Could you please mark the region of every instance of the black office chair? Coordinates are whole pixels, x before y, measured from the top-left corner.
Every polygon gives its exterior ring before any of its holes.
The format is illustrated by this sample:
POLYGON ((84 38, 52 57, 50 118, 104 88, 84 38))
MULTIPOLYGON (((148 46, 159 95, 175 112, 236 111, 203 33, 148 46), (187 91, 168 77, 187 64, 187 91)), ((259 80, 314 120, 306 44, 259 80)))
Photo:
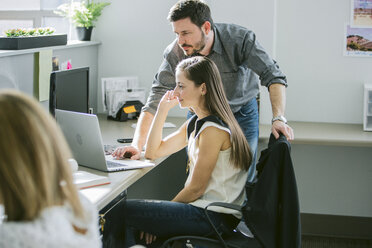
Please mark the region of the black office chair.
POLYGON ((247 183, 246 190, 248 201, 242 206, 224 203, 212 203, 205 208, 205 213, 215 232, 214 237, 184 236, 179 236, 168 239, 162 246, 164 248, 175 247, 180 244, 191 244, 194 246, 216 248, 239 248, 244 247, 253 248, 260 247, 269 248, 273 247, 288 248, 301 248, 301 238, 300 217, 297 186, 290 153, 290 144, 282 134, 277 141, 272 134, 270 137, 268 148, 262 151, 257 167, 258 174, 256 180, 252 183, 247 183), (225 235, 220 234, 209 218, 207 209, 211 206, 217 206, 229 208, 240 211, 243 216, 243 220, 245 224, 254 235, 253 238, 245 235, 238 230, 234 230, 231 234, 225 235))
POLYGON ((212 226, 215 232, 215 237, 187 236, 179 236, 168 239, 162 246, 162 248, 177 247, 180 245, 186 245, 186 247, 192 247, 197 246, 197 247, 220 248, 222 247, 227 248, 240 248, 244 247, 255 248, 261 248, 262 246, 257 239, 246 236, 238 230, 235 230, 227 236, 221 235, 210 219, 208 213, 208 208, 212 206, 216 206, 223 207, 236 210, 242 212, 242 207, 237 205, 217 202, 208 205, 204 210, 208 220, 212 226))

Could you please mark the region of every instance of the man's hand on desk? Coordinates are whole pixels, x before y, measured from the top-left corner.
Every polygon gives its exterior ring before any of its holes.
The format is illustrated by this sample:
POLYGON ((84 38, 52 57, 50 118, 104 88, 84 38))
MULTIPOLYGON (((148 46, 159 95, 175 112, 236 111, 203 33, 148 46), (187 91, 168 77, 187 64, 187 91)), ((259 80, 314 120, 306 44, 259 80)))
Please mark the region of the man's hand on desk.
POLYGON ((124 146, 122 147, 118 147, 112 154, 113 157, 118 158, 129 158, 133 160, 137 160, 140 159, 141 151, 139 151, 136 147, 132 146, 124 146))
POLYGON ((279 137, 279 133, 281 133, 286 137, 288 141, 290 141, 294 139, 294 134, 293 130, 290 126, 285 123, 281 121, 277 120, 272 123, 272 132, 275 138, 278 139, 279 137))

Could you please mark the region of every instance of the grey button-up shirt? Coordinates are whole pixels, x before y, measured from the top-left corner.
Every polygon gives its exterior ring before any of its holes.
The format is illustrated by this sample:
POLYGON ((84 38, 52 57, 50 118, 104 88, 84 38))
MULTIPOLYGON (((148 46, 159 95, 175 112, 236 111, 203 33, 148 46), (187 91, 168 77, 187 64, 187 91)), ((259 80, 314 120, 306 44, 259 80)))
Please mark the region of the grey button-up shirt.
MULTIPOLYGON (((287 86, 286 77, 280 70, 275 61, 269 56, 258 42, 254 33, 246 28, 232 24, 222 24, 216 23, 214 26, 214 43, 211 51, 208 56, 217 66, 220 72, 227 98, 231 108, 234 113, 240 110, 240 108, 257 95, 259 91, 259 82, 264 86, 268 87, 274 83, 279 83, 287 86)), ((151 91, 146 104, 142 110, 155 114, 158 105, 160 100, 167 90, 171 90, 175 88, 175 69, 178 63, 187 57, 177 43, 177 38, 165 49, 163 61, 154 79, 151 91)))

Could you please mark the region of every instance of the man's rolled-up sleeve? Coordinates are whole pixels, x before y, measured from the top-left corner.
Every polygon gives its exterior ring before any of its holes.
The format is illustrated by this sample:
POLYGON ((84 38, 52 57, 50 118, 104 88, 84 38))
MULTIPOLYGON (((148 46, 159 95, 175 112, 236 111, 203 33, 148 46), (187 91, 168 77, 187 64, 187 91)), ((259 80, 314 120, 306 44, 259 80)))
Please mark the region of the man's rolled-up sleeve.
POLYGON ((246 35, 243 43, 242 52, 244 64, 258 75, 262 85, 268 87, 274 83, 278 83, 287 86, 287 82, 285 74, 280 70, 278 65, 275 60, 272 59, 258 42, 254 33, 252 32, 246 35))

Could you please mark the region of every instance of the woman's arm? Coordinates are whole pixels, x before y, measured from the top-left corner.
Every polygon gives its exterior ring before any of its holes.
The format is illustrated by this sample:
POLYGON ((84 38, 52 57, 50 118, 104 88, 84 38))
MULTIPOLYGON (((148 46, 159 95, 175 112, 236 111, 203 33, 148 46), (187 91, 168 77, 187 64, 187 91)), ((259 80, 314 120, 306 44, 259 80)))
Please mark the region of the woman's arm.
POLYGON ((225 131, 222 130, 215 127, 208 127, 202 131, 199 136, 199 154, 197 159, 192 177, 190 183, 186 187, 182 189, 172 201, 187 203, 194 201, 201 197, 204 193, 208 185, 209 180, 215 167, 218 157, 219 153, 229 140, 229 134, 225 131))
POLYGON ((163 134, 162 132, 164 123, 168 114, 169 110, 178 104, 178 100, 173 96, 173 91, 168 91, 163 97, 160 102, 159 106, 152 123, 150 129, 147 139, 146 151, 145 152, 145 157, 150 159, 154 159, 174 153, 186 146, 186 128, 187 124, 185 123, 175 132, 168 136, 164 139, 162 139, 163 134))

